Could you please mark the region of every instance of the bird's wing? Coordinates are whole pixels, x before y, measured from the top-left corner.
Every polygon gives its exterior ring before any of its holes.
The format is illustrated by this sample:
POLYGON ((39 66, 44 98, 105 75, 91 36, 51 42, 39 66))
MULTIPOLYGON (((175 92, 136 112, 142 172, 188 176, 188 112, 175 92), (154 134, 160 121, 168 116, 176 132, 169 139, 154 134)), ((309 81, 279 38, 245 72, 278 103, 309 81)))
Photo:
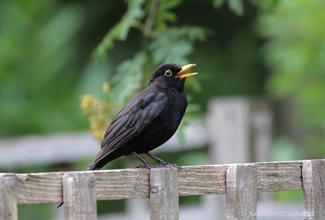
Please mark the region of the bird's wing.
POLYGON ((101 147, 101 149, 93 163, 98 162, 106 156, 118 148, 126 143, 146 129, 156 117, 160 114, 167 104, 168 100, 167 96, 163 93, 151 93, 143 97, 139 96, 140 94, 132 100, 127 106, 123 108, 113 120, 107 129, 101 147), (136 98, 141 97, 143 98, 136 98))

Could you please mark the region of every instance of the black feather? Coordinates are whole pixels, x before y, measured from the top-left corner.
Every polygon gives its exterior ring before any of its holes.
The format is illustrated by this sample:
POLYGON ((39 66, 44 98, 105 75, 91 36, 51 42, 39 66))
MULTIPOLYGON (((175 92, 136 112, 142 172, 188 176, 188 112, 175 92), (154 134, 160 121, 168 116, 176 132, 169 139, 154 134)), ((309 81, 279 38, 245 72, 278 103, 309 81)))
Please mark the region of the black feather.
POLYGON ((155 70, 147 88, 133 98, 116 116, 112 121, 105 133, 101 148, 96 158, 88 168, 90 170, 99 169, 108 163, 122 156, 130 154, 135 151, 137 154, 146 153, 164 143, 174 134, 178 127, 185 112, 187 105, 187 101, 186 96, 183 90, 185 80, 180 80, 174 77, 168 77, 164 75, 166 70, 171 70, 175 76, 182 68, 174 64, 163 64, 155 70))

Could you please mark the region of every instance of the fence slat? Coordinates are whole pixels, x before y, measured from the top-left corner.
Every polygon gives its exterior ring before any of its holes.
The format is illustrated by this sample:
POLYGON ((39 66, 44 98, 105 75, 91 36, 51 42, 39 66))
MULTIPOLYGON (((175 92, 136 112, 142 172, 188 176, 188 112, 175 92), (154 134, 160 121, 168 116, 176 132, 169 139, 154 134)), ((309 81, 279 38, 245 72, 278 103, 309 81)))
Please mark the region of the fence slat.
POLYGON ((257 167, 258 183, 258 192, 272 192, 281 191, 298 190, 302 190, 302 182, 301 171, 302 161, 288 161, 283 162, 271 162, 255 163, 257 167))
MULTIPOLYGON (((121 169, 119 170, 105 170, 93 172, 95 178, 96 188, 96 200, 102 200, 131 199, 136 198, 149 198, 149 169, 121 169)), ((65 172, 54 172, 50 173, 41 173, 15 174, 16 180, 17 204, 58 203, 62 202, 62 179, 65 172)), ((179 170, 179 196, 185 196, 212 194, 225 194, 225 175, 229 165, 207 165, 203 166, 189 166, 184 170, 179 170)), ((268 192, 292 190, 302 190, 302 184, 301 171, 302 161, 287 161, 283 162, 272 162, 256 163, 258 179, 258 192, 268 192)), ((75 173, 83 173, 79 171, 75 173)))
POLYGON ((186 167, 186 170, 181 170, 178 172, 179 180, 179 196, 185 196, 213 194, 225 194, 225 173, 228 168, 228 165, 215 165, 213 166, 192 166, 186 167))
POLYGON ((108 170, 98 171, 94 172, 96 184, 96 194, 97 200, 112 200, 121 199, 144 198, 149 198, 149 169, 124 169, 122 170, 108 170))
POLYGON ((13 176, 4 174, 4 175, 0 174, 0 219, 9 220, 18 220, 17 203, 15 185, 15 177, 13 176))
POLYGON ((64 210, 65 220, 97 220, 97 213, 96 198, 95 187, 94 174, 90 172, 83 172, 81 173, 66 173, 63 177, 63 182, 64 210))
POLYGON ((248 165, 230 165, 227 171, 226 184, 226 219, 247 220, 255 220, 257 215, 255 215, 257 208, 257 171, 256 166, 247 164, 248 165))
POLYGON ((17 200, 18 204, 29 204, 50 203, 58 203, 62 202, 62 178, 64 174, 63 172, 59 173, 60 172, 54 172, 50 173, 38 173, 20 174, 16 174, 16 182, 17 200))
POLYGON ((155 168, 150 170, 150 202, 151 206, 150 215, 151 215, 150 220, 179 220, 179 206, 178 183, 178 173, 177 169, 173 168, 155 168))
POLYGON ((303 186, 304 202, 305 216, 305 220, 321 220, 325 219, 325 160, 304 160, 302 168, 303 186))
POLYGON ((297 190, 304 190, 305 216, 307 220, 315 219, 316 220, 325 219, 325 160, 308 160, 302 161, 267 162, 250 164, 191 166, 179 171, 169 168, 149 169, 133 169, 80 172, 37 173, 25 174, 0 174, 0 219, 17 219, 17 204, 29 204, 61 202, 64 196, 66 219, 96 219, 96 200, 130 199, 135 198, 151 198, 151 205, 152 219, 178 219, 178 196, 213 194, 226 194, 227 202, 227 219, 241 218, 246 219, 256 219, 254 215, 256 211, 256 198, 257 192, 267 192, 297 190))

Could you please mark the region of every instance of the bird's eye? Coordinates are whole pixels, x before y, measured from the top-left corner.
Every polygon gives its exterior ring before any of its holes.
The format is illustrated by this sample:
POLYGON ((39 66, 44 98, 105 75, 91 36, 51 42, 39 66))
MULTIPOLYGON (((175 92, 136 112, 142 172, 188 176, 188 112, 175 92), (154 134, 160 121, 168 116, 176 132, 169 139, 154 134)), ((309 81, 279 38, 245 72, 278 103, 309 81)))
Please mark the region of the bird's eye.
POLYGON ((167 70, 164 75, 168 77, 170 77, 172 75, 172 71, 171 70, 167 70))

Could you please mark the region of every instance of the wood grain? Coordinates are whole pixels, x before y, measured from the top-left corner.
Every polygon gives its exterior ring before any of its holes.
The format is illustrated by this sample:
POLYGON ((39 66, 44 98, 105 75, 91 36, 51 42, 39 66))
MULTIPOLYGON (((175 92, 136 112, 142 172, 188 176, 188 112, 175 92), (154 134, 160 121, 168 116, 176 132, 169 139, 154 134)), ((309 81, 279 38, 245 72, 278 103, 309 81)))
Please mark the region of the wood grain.
POLYGON ((305 220, 321 220, 325 219, 325 160, 315 160, 313 161, 307 160, 303 162, 302 170, 303 182, 304 203, 305 215, 305 220))
POLYGON ((257 168, 258 184, 258 191, 261 192, 290 191, 288 190, 302 190, 302 180, 301 173, 302 161, 287 161, 285 162, 270 162, 256 163, 257 168))
POLYGON ((186 170, 179 170, 179 195, 182 196, 203 195, 206 194, 225 194, 225 179, 226 175, 225 175, 228 165, 211 165, 207 166, 195 166, 185 167, 186 170))
POLYGON ((15 179, 14 175, 12 175, 0 174, 0 219, 7 220, 17 220, 18 218, 17 205, 16 194, 15 179))
POLYGON ((123 170, 114 170, 94 171, 94 173, 96 184, 96 194, 97 200, 116 200, 120 199, 143 198, 149 198, 149 169, 125 169, 123 170))
MULTIPOLYGON (((150 175, 148 169, 123 169, 119 170, 86 171, 94 174, 96 198, 98 200, 110 200, 140 198, 149 198, 150 175)), ((65 173, 83 173, 81 172, 55 172, 53 173, 41 173, 19 174, 14 174, 15 180, 17 200, 18 204, 56 203, 62 202, 63 195, 62 180, 65 173)), ((185 167, 186 170, 182 170, 178 171, 179 179, 179 196, 185 196, 211 194, 225 194, 226 171, 230 165, 207 165, 205 166, 195 166, 185 167)), ((278 162, 254 163, 257 169, 257 186, 259 192, 268 192, 294 190, 302 190, 302 180, 301 173, 302 161, 290 161, 286 162, 278 162)))
POLYGON ((58 203, 62 202, 62 178, 65 173, 63 172, 55 172, 51 173, 40 173, 20 174, 16 174, 16 182, 17 200, 18 204, 27 204, 50 203, 58 203))
POLYGON ((150 170, 150 219, 153 220, 179 220, 179 206, 178 183, 178 173, 176 168, 154 168, 150 170))
POLYGON ((65 220, 97 220, 97 215, 96 196, 94 188, 95 188, 95 184, 94 177, 93 173, 87 172, 77 173, 66 173, 63 177, 64 212, 65 220))
POLYGON ((257 171, 256 166, 248 164, 243 165, 232 165, 228 168, 227 172, 226 183, 226 219, 237 220, 255 220, 257 215, 255 215, 257 208, 257 171))

